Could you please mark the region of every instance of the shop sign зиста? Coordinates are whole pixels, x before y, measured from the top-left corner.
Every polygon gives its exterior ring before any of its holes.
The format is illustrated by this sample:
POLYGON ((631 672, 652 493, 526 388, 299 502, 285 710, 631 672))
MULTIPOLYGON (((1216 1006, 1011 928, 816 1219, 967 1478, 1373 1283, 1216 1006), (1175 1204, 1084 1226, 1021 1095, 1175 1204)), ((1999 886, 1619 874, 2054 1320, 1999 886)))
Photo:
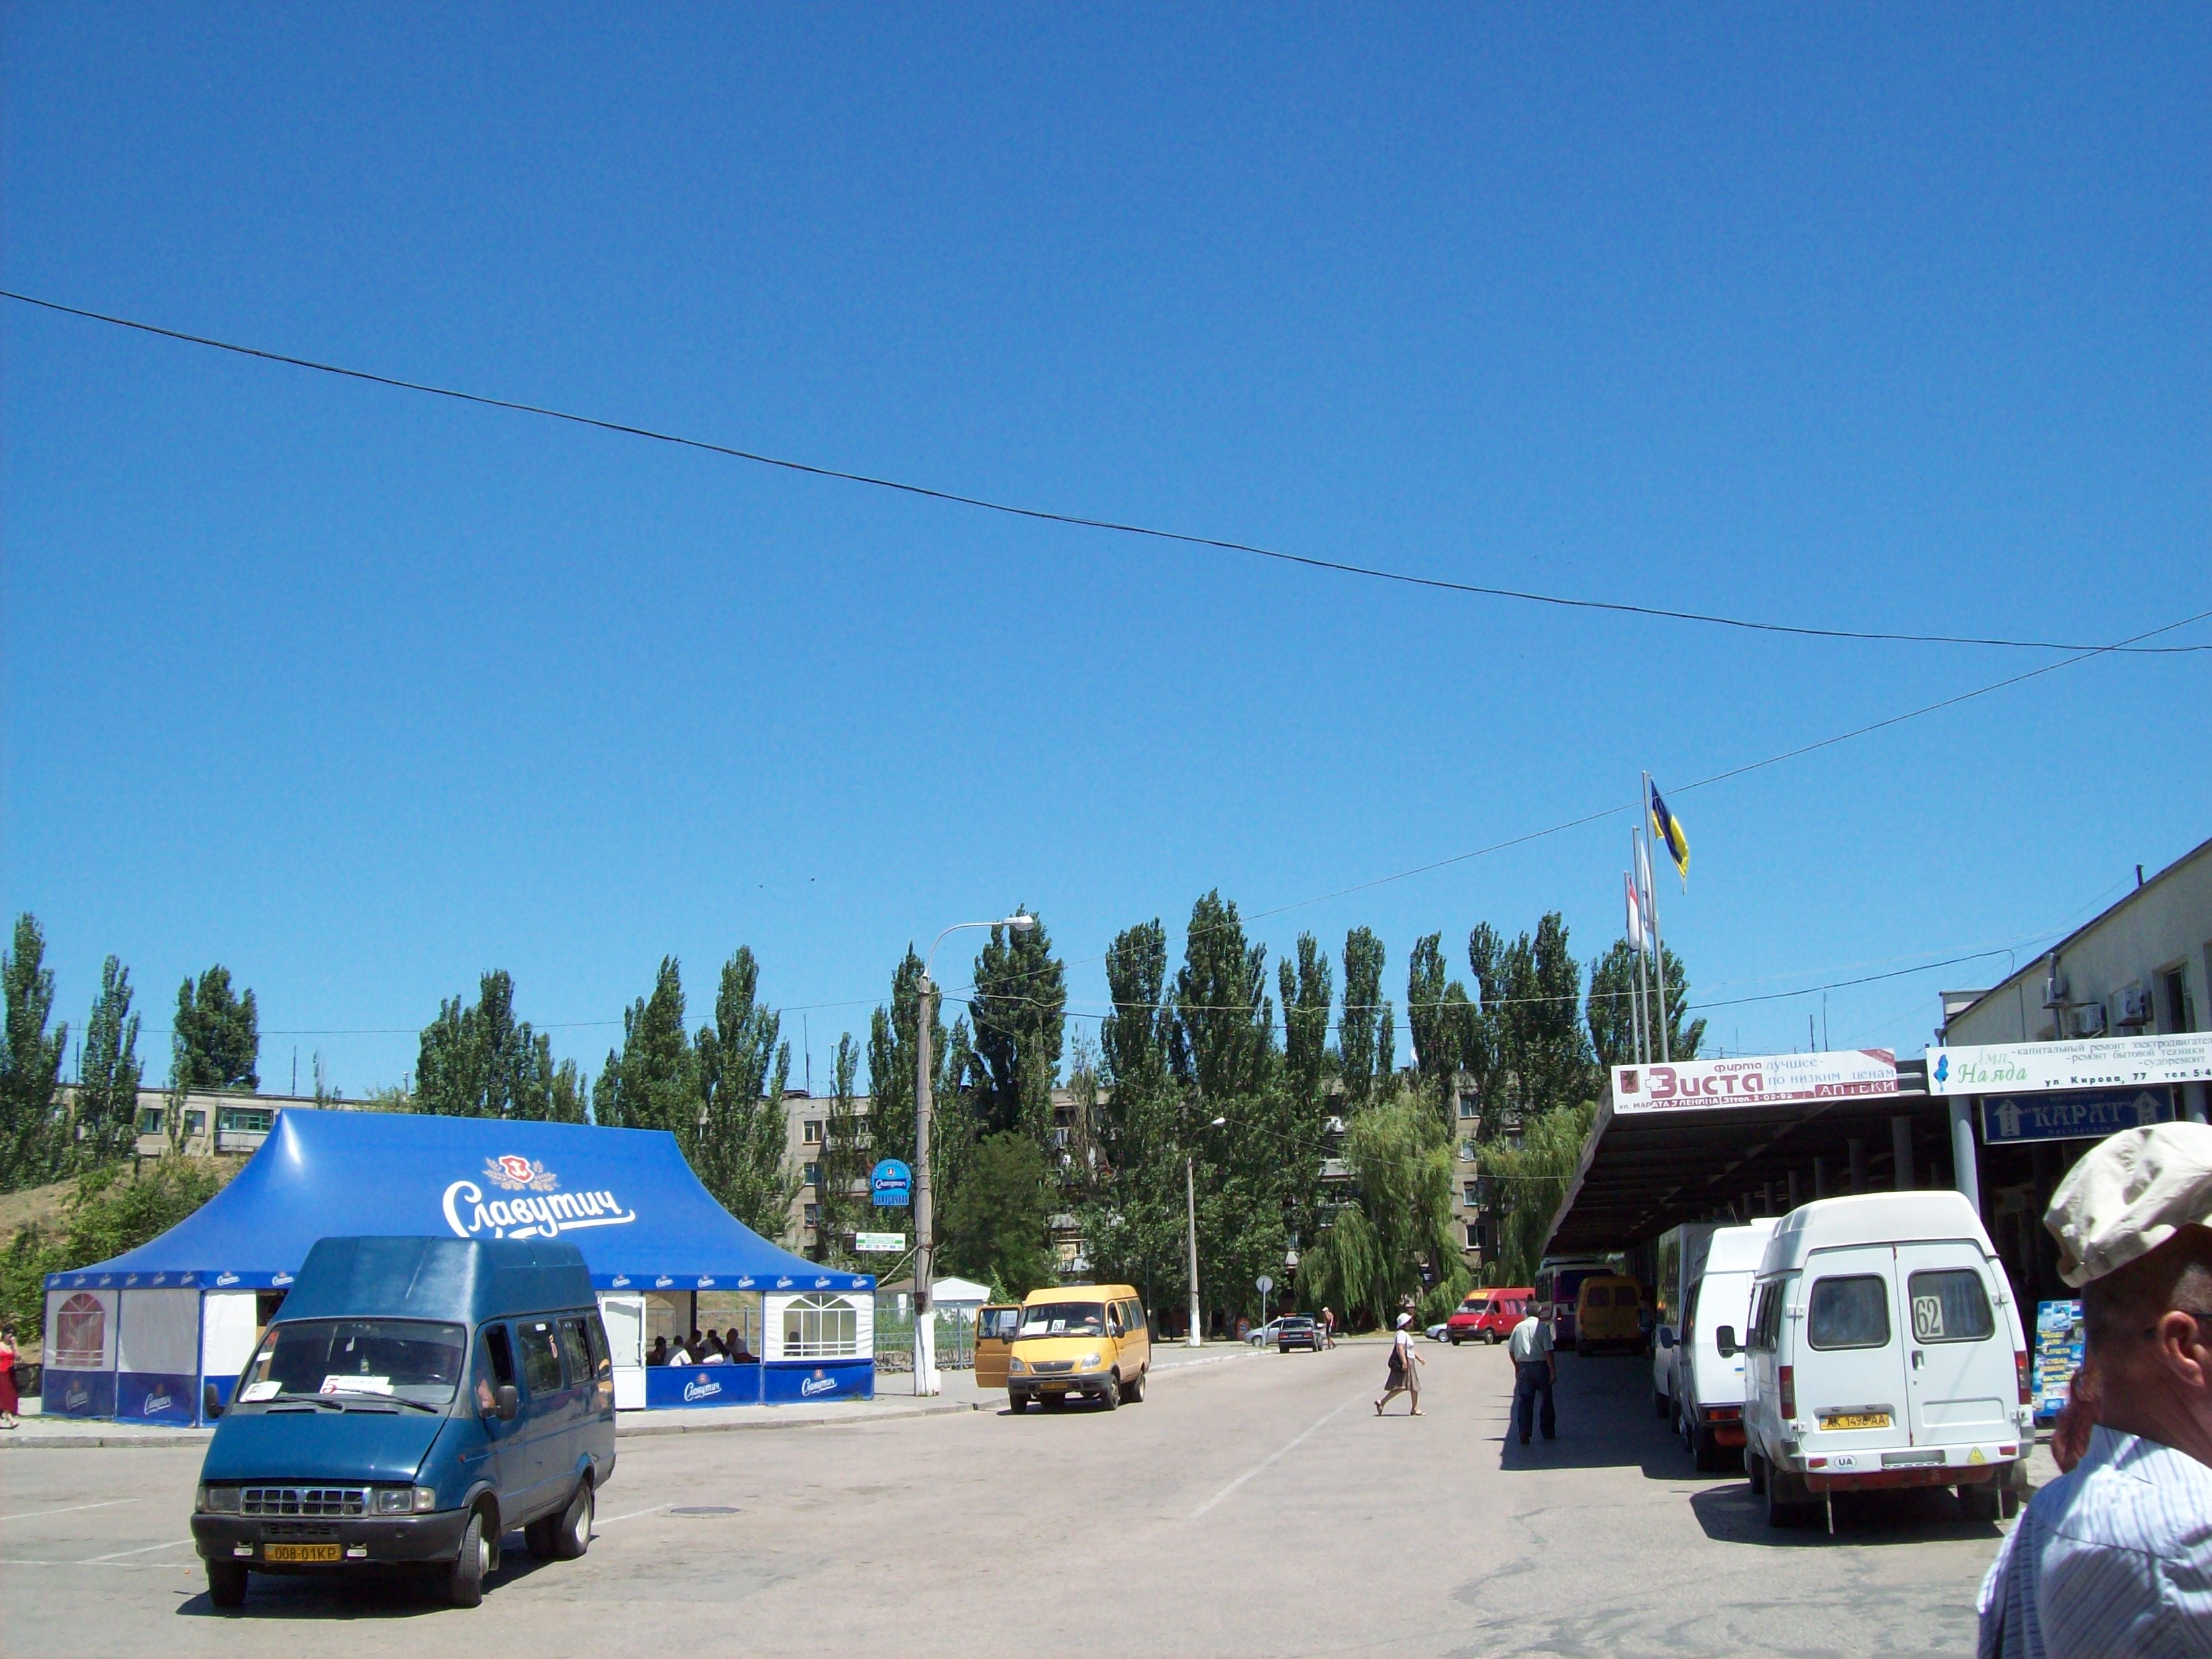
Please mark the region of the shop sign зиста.
POLYGON ((1884 1048, 1814 1053, 1786 1054, 1613 1067, 1613 1105, 1616 1113, 1819 1101, 1848 1097, 1894 1094, 1898 1090, 1895 1054, 1884 1048))

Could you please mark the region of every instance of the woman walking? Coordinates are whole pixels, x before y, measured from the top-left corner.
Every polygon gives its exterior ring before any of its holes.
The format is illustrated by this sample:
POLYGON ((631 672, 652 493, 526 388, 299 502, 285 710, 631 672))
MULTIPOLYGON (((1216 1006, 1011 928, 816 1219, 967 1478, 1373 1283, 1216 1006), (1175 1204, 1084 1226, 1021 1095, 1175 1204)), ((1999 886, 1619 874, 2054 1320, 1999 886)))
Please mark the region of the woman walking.
POLYGON ((12 1330, 0 1330, 0 1430, 13 1430, 18 1426, 17 1416, 19 1402, 13 1371, 18 1358, 17 1340, 12 1330))
POLYGON ((1410 1395, 1410 1415, 1422 1415, 1419 1403, 1418 1370, 1423 1363, 1411 1334, 1412 1315, 1401 1312, 1397 1318, 1389 1360, 1384 1394, 1375 1401, 1376 1414, 1381 1417, 1389 1401, 1402 1392, 1410 1395))

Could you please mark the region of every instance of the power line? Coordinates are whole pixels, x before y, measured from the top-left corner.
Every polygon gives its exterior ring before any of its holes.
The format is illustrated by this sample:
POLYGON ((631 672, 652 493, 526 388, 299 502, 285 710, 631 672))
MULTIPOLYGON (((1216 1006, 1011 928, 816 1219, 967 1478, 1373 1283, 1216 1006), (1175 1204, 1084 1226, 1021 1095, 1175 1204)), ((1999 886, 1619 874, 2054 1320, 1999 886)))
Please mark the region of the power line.
MULTIPOLYGON (((1853 641, 1966 646, 2048 651, 2075 651, 2087 648, 2079 642, 1833 628, 1771 622, 1668 607, 1575 597, 1434 577, 1129 522, 1011 503, 950 489, 781 457, 627 422, 376 373, 189 332, 9 290, 0 290, 0 298, 167 339, 355 380, 678 446, 813 477, 851 483, 1005 516, 1219 551, 1240 553, 1306 568, 1431 590, 1574 610, 1700 624, 1757 633, 1853 641)), ((2151 654, 2179 654, 2212 650, 2212 644, 2148 647, 2151 654)))

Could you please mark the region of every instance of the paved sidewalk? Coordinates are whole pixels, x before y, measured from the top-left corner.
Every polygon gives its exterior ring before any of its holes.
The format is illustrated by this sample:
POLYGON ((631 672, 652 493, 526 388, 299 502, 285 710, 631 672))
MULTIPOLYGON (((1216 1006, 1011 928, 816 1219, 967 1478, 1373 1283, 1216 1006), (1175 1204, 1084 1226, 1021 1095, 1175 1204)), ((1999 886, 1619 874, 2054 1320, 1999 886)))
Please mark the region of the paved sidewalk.
MULTIPOLYGON (((873 1400, 772 1406, 755 1405, 619 1413, 616 1428, 618 1438, 733 1431, 846 1426, 925 1416, 998 1409, 1006 1402, 1002 1389, 978 1390, 971 1370, 941 1371, 943 1392, 934 1398, 915 1398, 908 1374, 880 1374, 873 1400)), ((200 1446, 212 1437, 213 1428, 102 1421, 34 1415, 25 1416, 15 1431, 0 1431, 0 1447, 31 1449, 200 1446)), ((1240 1359, 1257 1352, 1246 1345, 1216 1343, 1197 1351, 1163 1346, 1152 1368, 1155 1375, 1240 1359)))

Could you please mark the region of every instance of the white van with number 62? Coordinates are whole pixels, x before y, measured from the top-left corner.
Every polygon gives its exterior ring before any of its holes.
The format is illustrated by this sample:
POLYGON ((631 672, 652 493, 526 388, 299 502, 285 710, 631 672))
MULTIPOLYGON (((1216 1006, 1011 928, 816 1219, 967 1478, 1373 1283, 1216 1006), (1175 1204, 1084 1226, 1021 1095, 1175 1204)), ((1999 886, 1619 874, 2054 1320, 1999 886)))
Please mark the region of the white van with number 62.
POLYGON ((1832 1492, 1929 1485, 1955 1487, 1966 1516, 1991 1520, 2016 1508, 2033 1431, 2027 1347, 2015 1303, 1980 1218, 1961 1194, 1922 1190, 1820 1200, 1791 1211, 1774 1230, 1755 1278, 1747 1332, 1714 1331, 1723 1355, 1740 1344, 1747 1352, 1746 1457, 1753 1492, 1765 1497, 1769 1523, 1784 1527, 1814 1520, 1832 1492))

